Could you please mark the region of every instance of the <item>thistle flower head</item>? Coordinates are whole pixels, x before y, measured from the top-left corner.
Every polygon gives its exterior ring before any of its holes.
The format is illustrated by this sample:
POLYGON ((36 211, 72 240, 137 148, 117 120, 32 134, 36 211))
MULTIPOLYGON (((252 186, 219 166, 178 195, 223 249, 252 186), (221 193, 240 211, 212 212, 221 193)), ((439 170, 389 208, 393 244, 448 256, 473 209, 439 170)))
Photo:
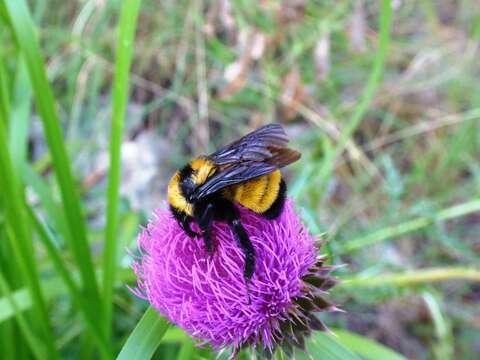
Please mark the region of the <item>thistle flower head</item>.
MULTIPOLYGON (((335 280, 327 276, 333 267, 323 265, 325 259, 318 256, 314 238, 308 232, 295 211, 291 200, 287 200, 281 216, 274 220, 268 220, 244 208, 239 209, 243 224, 256 251, 256 269, 247 289, 243 276, 244 256, 237 244, 233 232, 227 223, 215 222, 213 228, 213 236, 215 240, 215 254, 210 258, 205 248, 203 239, 187 237, 168 210, 156 209, 155 217, 140 234, 138 240, 142 255, 133 266, 138 278, 137 295, 147 299, 158 311, 172 322, 203 343, 210 343, 216 350, 232 345, 235 353, 247 345, 267 354, 272 354, 277 346, 282 346, 287 353, 291 353, 293 346, 304 348, 304 339, 313 330, 326 330, 325 326, 313 313, 321 311, 334 311, 339 309, 323 298, 325 292, 335 284, 335 280)), ((193 225, 195 231, 200 230, 193 225)))

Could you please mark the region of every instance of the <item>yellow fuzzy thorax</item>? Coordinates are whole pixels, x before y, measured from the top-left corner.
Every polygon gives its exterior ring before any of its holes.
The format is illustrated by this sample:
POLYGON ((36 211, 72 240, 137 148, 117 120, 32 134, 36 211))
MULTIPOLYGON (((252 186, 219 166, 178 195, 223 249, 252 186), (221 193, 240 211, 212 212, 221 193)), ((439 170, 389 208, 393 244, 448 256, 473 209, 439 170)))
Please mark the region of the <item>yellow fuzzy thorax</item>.
POLYGON ((203 158, 198 158, 191 161, 190 165, 193 171, 192 175, 192 179, 195 184, 199 185, 203 184, 206 180, 216 172, 216 165, 211 161, 207 159, 203 158))

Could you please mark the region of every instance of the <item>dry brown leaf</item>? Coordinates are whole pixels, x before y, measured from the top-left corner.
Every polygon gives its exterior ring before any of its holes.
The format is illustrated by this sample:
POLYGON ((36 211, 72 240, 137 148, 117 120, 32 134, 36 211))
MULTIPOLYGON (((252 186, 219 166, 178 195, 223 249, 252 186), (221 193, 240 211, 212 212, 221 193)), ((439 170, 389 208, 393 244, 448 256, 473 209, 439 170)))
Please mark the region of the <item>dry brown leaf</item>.
POLYGON ((304 86, 302 82, 300 72, 295 68, 287 74, 284 78, 282 82, 284 85, 283 90, 281 96, 282 103, 283 105, 282 110, 282 114, 285 119, 289 120, 295 117, 298 111, 298 104, 302 102, 304 98, 305 92, 304 86))
POLYGON ((290 0, 282 2, 282 6, 278 7, 277 17, 280 23, 280 24, 284 25, 288 23, 301 21, 304 17, 305 13, 305 0, 290 0))
POLYGON ((260 59, 264 53, 267 41, 265 34, 255 29, 245 29, 238 32, 237 40, 239 55, 237 59, 232 63, 226 66, 224 73, 224 77, 226 84, 219 92, 218 94, 220 98, 225 98, 236 94, 243 88, 246 82, 248 74, 254 62, 260 59))

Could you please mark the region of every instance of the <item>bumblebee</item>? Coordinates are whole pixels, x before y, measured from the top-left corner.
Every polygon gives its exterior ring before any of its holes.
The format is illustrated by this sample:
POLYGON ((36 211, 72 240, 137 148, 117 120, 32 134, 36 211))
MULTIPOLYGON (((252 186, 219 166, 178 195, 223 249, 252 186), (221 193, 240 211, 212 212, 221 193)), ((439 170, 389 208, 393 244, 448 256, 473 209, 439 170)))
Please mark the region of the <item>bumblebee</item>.
POLYGON ((244 275, 247 286, 255 271, 255 250, 242 224, 236 204, 247 208, 268 219, 274 219, 279 216, 284 206, 286 195, 286 186, 279 169, 300 159, 300 153, 287 147, 288 139, 284 129, 278 124, 270 124, 259 128, 208 156, 201 156, 194 159, 173 175, 168 186, 168 201, 173 215, 187 234, 192 237, 203 237, 208 254, 213 255, 214 249, 211 227, 214 220, 228 223, 232 229, 238 244, 241 248, 245 256, 244 275), (189 225, 194 221, 198 224, 202 234, 195 233, 189 225))

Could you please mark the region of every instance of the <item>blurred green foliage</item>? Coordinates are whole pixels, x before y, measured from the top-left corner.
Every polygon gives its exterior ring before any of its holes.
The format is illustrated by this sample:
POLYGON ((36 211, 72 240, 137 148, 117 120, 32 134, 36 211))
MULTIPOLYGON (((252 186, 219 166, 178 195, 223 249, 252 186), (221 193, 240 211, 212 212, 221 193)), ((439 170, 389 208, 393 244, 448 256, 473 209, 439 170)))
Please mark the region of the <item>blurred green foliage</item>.
POLYGON ((83 0, 74 1, 42 0, 0 0, 0 345, 2 359, 113 358, 123 349, 120 358, 145 357, 191 359, 226 357, 207 348, 197 348, 183 332, 167 323, 125 287, 136 284, 130 265, 137 230, 150 216, 152 209, 162 205, 169 176, 193 155, 207 152, 266 122, 281 122, 303 157, 287 171, 290 195, 296 199, 310 230, 328 242, 323 248, 334 264, 346 264, 335 275, 346 280, 330 294, 347 312, 326 318, 338 337, 320 334, 313 337, 308 346, 315 359, 398 359, 405 358, 470 359, 480 350, 480 164, 480 65, 478 61, 480 30, 480 4, 475 1, 345 1, 292 0, 288 1, 219 1, 83 0))

